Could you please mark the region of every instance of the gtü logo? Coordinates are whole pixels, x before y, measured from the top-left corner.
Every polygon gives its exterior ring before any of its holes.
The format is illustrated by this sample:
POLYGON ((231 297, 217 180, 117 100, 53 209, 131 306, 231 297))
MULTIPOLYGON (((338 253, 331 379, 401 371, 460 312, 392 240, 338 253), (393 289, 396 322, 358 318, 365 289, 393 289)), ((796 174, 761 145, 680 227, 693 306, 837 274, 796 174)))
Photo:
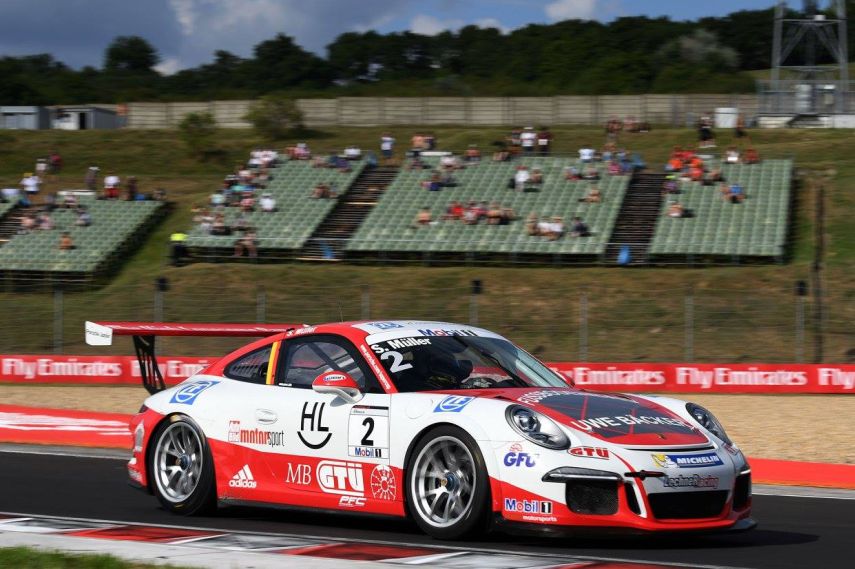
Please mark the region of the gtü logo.
POLYGON ((332 461, 322 461, 317 465, 316 478, 322 491, 328 493, 353 496, 364 496, 364 485, 362 465, 359 463, 332 461))

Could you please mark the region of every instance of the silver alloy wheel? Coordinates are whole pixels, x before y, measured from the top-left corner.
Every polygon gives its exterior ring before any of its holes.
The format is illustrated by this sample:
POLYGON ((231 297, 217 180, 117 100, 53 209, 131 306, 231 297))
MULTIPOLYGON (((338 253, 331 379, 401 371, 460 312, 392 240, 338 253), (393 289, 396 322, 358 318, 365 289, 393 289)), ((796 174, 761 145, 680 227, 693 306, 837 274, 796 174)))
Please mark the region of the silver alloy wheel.
POLYGON ((436 527, 448 527, 460 521, 468 514, 472 507, 477 478, 475 465, 472 454, 462 441, 452 436, 443 436, 432 440, 420 451, 413 464, 414 472, 411 480, 414 502, 420 516, 427 523, 436 527))
POLYGON ((176 422, 165 429, 158 440, 154 458, 154 470, 155 482, 161 495, 167 500, 174 503, 179 503, 185 501, 197 487, 202 469, 204 457, 201 439, 195 429, 186 422, 176 422))

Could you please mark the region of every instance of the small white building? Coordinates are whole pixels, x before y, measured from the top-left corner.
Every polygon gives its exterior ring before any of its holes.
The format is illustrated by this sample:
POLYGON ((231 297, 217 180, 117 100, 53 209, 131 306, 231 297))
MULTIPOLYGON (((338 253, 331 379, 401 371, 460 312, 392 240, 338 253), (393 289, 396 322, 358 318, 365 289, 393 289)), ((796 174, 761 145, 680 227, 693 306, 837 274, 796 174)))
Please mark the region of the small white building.
POLYGON ((16 129, 33 130, 46 129, 50 128, 50 112, 48 108, 37 106, 0 106, 0 129, 16 129))
POLYGON ((119 119, 115 110, 105 106, 83 105, 63 106, 52 107, 52 128, 64 130, 115 129, 119 127, 119 119))

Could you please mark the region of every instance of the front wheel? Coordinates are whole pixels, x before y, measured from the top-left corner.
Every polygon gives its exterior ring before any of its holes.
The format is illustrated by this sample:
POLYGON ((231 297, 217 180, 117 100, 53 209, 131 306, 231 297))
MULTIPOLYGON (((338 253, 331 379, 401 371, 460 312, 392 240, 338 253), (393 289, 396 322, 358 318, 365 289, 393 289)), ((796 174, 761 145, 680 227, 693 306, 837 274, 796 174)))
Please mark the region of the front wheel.
POLYGON ((150 453, 149 470, 154 492, 165 509, 189 516, 213 511, 216 505, 213 462, 206 438, 197 425, 188 417, 176 414, 163 423, 153 437, 153 447, 150 453))
POLYGON ((424 532, 433 537, 441 539, 459 539, 486 529, 486 523, 489 519, 489 481, 484 460, 474 440, 459 428, 444 426, 432 430, 421 439, 413 450, 407 471, 406 494, 408 508, 415 521, 424 532))

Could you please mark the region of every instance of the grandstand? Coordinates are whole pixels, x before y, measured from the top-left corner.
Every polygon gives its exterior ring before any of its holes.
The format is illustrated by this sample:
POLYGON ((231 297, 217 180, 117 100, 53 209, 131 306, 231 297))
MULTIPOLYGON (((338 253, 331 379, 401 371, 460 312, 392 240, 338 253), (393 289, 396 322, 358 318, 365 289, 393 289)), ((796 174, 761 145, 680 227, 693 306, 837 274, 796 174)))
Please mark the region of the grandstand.
MULTIPOLYGON (((331 183, 339 196, 347 190, 363 169, 365 162, 351 162, 352 171, 346 173, 326 168, 314 168, 308 160, 287 160, 271 170, 272 179, 264 191, 271 193, 277 204, 277 212, 246 212, 246 219, 255 230, 259 241, 259 256, 271 258, 288 258, 289 254, 301 248, 336 204, 336 199, 310 199, 312 189, 320 183, 331 183)), ((234 248, 235 235, 212 235, 204 233, 197 225, 188 232, 187 246, 196 259, 217 258, 231 255, 234 248)), ((240 213, 239 208, 225 208, 225 221, 230 227, 240 213)))
MULTIPOLYGON (((596 258, 604 252, 621 203, 630 180, 630 176, 608 176, 600 169, 602 180, 595 182, 565 180, 563 168, 579 164, 574 160, 551 157, 523 157, 509 163, 482 162, 453 173, 457 185, 433 192, 422 189, 419 183, 429 177, 429 170, 403 170, 383 195, 377 205, 347 245, 346 250, 350 257, 368 257, 389 254, 419 258, 426 252, 437 258, 454 257, 474 253, 496 257, 537 256, 573 256, 581 258, 596 258), (414 219, 423 207, 430 208, 433 218, 438 221, 453 199, 462 202, 477 201, 496 202, 515 211, 519 219, 507 225, 466 225, 458 221, 442 221, 426 226, 415 226, 414 219), (562 216, 566 225, 575 216, 581 217, 590 228, 592 236, 583 238, 565 237, 555 241, 528 235, 525 230, 525 219, 531 212, 541 216, 562 216), (508 188, 508 184, 519 164, 542 170, 544 181, 535 193, 521 193, 508 188), (578 202, 588 193, 592 184, 596 184, 602 193, 603 202, 591 204, 578 202)), ((429 165, 436 165, 431 159, 425 159, 429 165)))
POLYGON ((726 164, 722 166, 722 174, 728 183, 738 182, 745 188, 746 198, 742 204, 732 204, 722 199, 717 186, 703 186, 698 182, 681 182, 679 200, 682 205, 692 211, 693 216, 688 218, 672 218, 667 216, 668 200, 663 204, 649 252, 651 262, 677 258, 684 259, 688 256, 724 260, 736 258, 774 258, 781 261, 786 251, 791 190, 792 160, 766 160, 758 164, 726 164))
MULTIPOLYGON (((121 260, 122 253, 149 227, 155 223, 163 212, 166 203, 159 201, 137 201, 133 202, 96 200, 93 196, 78 196, 78 202, 86 207, 93 221, 90 227, 75 227, 76 214, 73 210, 55 209, 51 215, 55 226, 54 230, 37 230, 24 234, 12 235, 7 243, 0 247, 0 269, 5 275, 25 278, 29 276, 40 277, 49 272, 54 280, 70 282, 85 282, 110 270, 121 260), (69 232, 75 247, 71 250, 59 250, 58 245, 62 232, 69 232)), ((10 214, 12 209, 6 203, 7 210, 0 215, 10 214)))

